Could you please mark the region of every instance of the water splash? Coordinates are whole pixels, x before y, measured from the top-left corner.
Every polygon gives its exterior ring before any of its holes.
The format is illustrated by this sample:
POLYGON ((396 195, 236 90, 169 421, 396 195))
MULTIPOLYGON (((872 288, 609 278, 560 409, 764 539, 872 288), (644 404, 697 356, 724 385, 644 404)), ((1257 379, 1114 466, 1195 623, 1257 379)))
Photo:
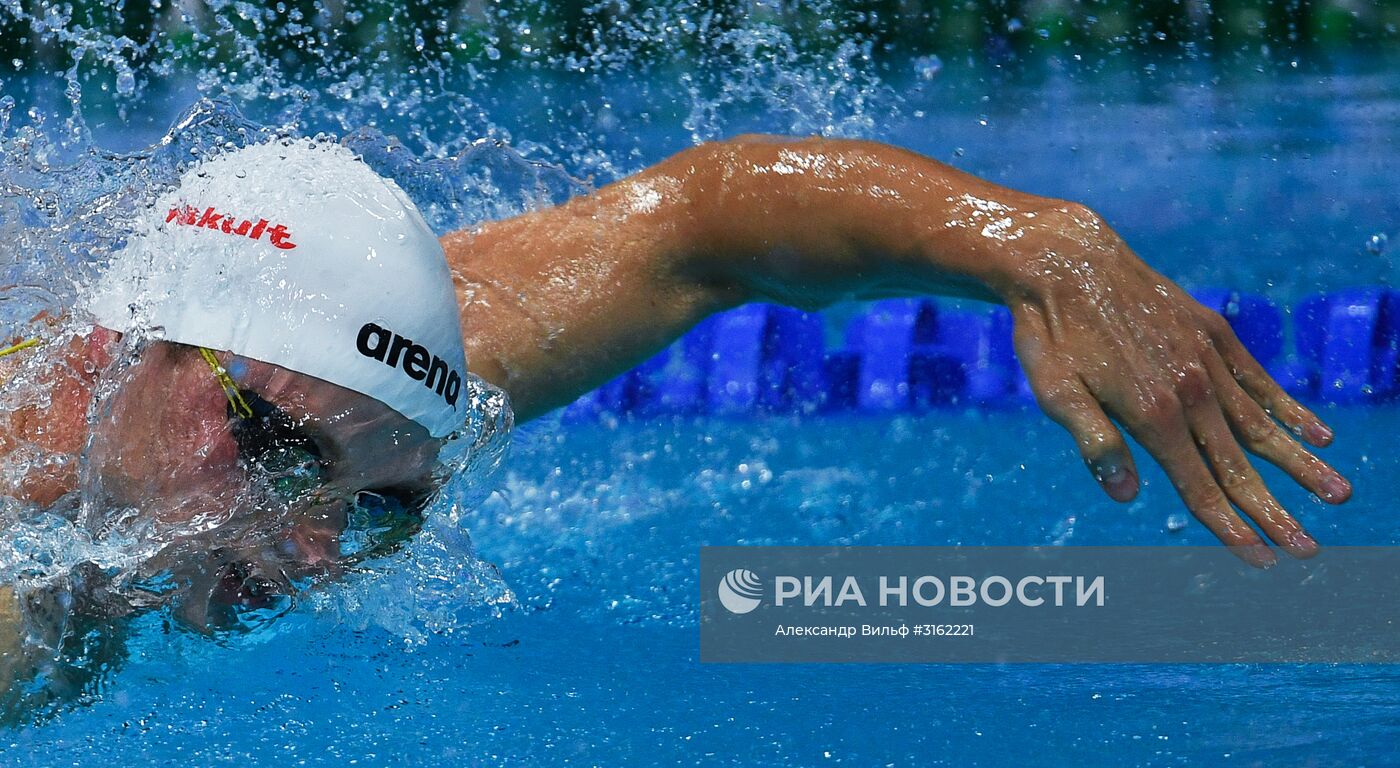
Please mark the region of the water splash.
MULTIPOLYGON (((124 337, 103 369, 70 354, 93 330, 76 306, 112 254, 123 247, 142 214, 190 165, 217 152, 293 133, 292 127, 259 126, 226 101, 201 100, 179 118, 161 141, 134 153, 111 153, 90 145, 82 152, 53 140, 40 125, 28 125, 0 139, 0 196, 5 242, 0 248, 0 322, 10 335, 41 338, 41 346, 6 360, 0 392, 0 434, 19 435, 0 455, 0 478, 13 490, 44 476, 83 478, 76 489, 42 505, 0 495, 0 583, 12 584, 25 608, 21 634, 37 671, 28 698, 51 696, 53 676, 42 672, 59 664, 81 679, 82 665, 68 654, 83 622, 94 616, 116 620, 154 606, 197 631, 228 624, 203 597, 222 580, 243 580, 234 587, 279 582, 313 606, 387 628, 409 641, 459 631, 510 606, 515 598, 491 565, 476 558, 469 535, 459 526, 461 512, 486 496, 508 447, 512 418, 504 394, 472 376, 462 396, 471 414, 467 426, 440 456, 453 481, 427 513, 412 544, 390 549, 389 557, 338 569, 342 582, 333 591, 319 589, 320 580, 271 567, 230 571, 225 553, 273 549, 293 510, 235 498, 211 515, 198 515, 171 523, 149 509, 112 506, 91 460, 103 439, 104 411, 152 348, 135 334, 124 337), (63 387, 85 376, 98 378, 86 424, 93 436, 81 450, 54 446, 57 429, 27 429, 75 405, 63 387)), ((422 202, 425 215, 441 230, 557 202, 583 187, 554 166, 531 162, 501 144, 483 142, 450 157, 422 159, 370 128, 345 138, 345 143, 422 202)), ((245 601, 235 624, 257 630, 290 608, 289 599, 245 601)))
MULTIPOLYGON (((758 13, 683 0, 642 8, 589 6, 589 34, 560 47, 540 38, 549 5, 453 9, 413 5, 409 14, 387 0, 256 5, 236 0, 213 0, 198 7, 121 1, 100 5, 0 0, 0 28, 19 32, 36 53, 0 84, 0 329, 15 337, 40 336, 43 347, 6 363, 0 388, 0 434, 65 407, 63 383, 97 375, 96 402, 109 401, 152 348, 142 338, 126 337, 101 372, 67 353, 93 330, 72 308, 136 229, 141 214, 190 167, 213 154, 272 139, 308 136, 342 143, 405 190, 439 233, 561 202, 636 168, 642 128, 659 119, 701 141, 752 128, 750 115, 765 114, 763 129, 834 135, 867 134, 877 117, 895 114, 899 100, 880 80, 870 42, 854 34, 831 50, 811 49, 781 19, 834 16, 837 7, 774 4, 758 13), (174 117, 168 128, 128 151, 109 151, 94 135, 116 124, 121 144, 156 124, 162 114, 174 117), (608 97, 579 100, 578 80, 608 97)), ((478 558, 464 526, 491 490, 510 441, 512 415, 502 393, 473 378, 465 394, 475 418, 443 457, 456 473, 407 545, 390 547, 385 557, 340 568, 335 588, 280 566, 276 530, 294 516, 294 509, 233 503, 173 524, 146 510, 113 505, 92 470, 93 442, 78 452, 33 435, 0 448, 0 482, 14 489, 36 473, 81 479, 77 490, 41 504, 0 496, 0 583, 14 583, 23 603, 25 652, 37 668, 27 697, 71 696, 120 656, 120 642, 105 642, 133 612, 154 608, 199 632, 228 622, 203 596, 223 584, 246 598, 236 623, 246 629, 264 628, 291 607, 288 601, 262 598, 261 586, 279 586, 337 621, 384 628, 411 644, 460 631, 515 605, 515 595, 492 565, 478 558), (231 561, 228 552, 267 551, 256 566, 231 561)), ((89 428, 103 417, 97 406, 87 415, 89 428)))
POLYGON ((626 3, 601 3, 568 9, 535 2, 456 6, 371 0, 256 5, 236 0, 216 0, 197 7, 123 0, 97 6, 7 0, 0 5, 0 24, 23 35, 46 61, 27 61, 3 89, 18 99, 26 122, 30 105, 52 112, 52 71, 66 71, 64 97, 71 105, 136 123, 180 109, 196 96, 235 101, 256 123, 346 134, 368 127, 390 134, 422 156, 447 157, 482 139, 515 142, 521 150, 564 163, 577 173, 624 173, 638 130, 677 115, 696 141, 746 129, 744 115, 764 114, 766 130, 846 135, 867 132, 874 121, 897 114, 899 98, 879 77, 873 36, 860 30, 874 19, 836 2, 774 2, 758 8, 687 0, 665 0, 642 7, 626 3), (580 101, 578 85, 598 93, 580 101), (639 119, 630 125, 617 122, 625 112, 639 119))

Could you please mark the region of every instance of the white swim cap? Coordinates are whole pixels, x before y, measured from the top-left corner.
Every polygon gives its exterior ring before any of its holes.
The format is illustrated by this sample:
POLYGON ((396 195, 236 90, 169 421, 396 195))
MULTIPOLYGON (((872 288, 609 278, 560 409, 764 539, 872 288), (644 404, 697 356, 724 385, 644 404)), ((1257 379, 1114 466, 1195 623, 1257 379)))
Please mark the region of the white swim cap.
POLYGON ((458 308, 451 276, 439 241, 401 188, 375 173, 346 148, 332 143, 277 140, 218 155, 187 170, 176 189, 162 196, 98 284, 87 306, 99 324, 119 332, 145 331, 155 338, 228 351, 328 381, 378 400, 441 437, 462 426, 467 410, 462 397, 466 365, 458 308))

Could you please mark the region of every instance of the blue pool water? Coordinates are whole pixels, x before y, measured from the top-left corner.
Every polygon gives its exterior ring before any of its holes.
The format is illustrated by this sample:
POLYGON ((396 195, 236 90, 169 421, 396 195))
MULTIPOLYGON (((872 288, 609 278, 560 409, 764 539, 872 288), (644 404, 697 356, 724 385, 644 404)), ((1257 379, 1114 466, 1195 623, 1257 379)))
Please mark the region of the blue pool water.
MULTIPOLYGON (((400 635, 377 625, 361 629, 354 615, 304 612, 283 621, 274 634, 230 648, 141 621, 127 640, 129 659, 103 685, 97 701, 1 738, 6 763, 19 765, 302 764, 418 765, 427 757, 448 764, 854 764, 1013 765, 1387 764, 1400 726, 1400 675, 1389 668, 1356 666, 890 665, 722 666, 697 663, 697 548, 704 544, 1209 543, 1197 524, 1170 535, 1164 523, 1177 509, 1159 473, 1147 473, 1144 500, 1122 509, 1103 501, 1077 465, 1067 440, 1039 418, 1001 414, 816 422, 681 422, 556 430, 546 423, 523 430, 503 491, 466 520, 482 557, 497 563, 521 604, 462 633, 406 648, 400 635), (1003 439, 1010 429, 1038 448, 1028 454, 1003 439)), ((1399 467, 1387 444, 1400 412, 1386 409, 1332 413, 1341 436, 1335 459, 1354 472, 1358 492, 1349 509, 1328 509, 1286 489, 1281 496, 1326 543, 1396 543, 1389 505, 1399 467)), ((365 598, 392 603, 399 593, 370 590, 365 598)))
MULTIPOLYGON (((568 425, 554 417, 517 429, 513 455, 493 495, 452 522, 438 519, 417 543, 348 583, 328 588, 267 631, 221 641, 188 634, 155 613, 136 620, 111 641, 121 647, 87 693, 34 724, 0 732, 0 765, 408 765, 578 764, 1123 765, 1391 764, 1400 729, 1400 675, 1386 666, 715 666, 698 664, 698 547, 739 544, 1206 544, 1212 539, 1193 521, 1176 531, 1182 510, 1161 474, 1143 464, 1144 494, 1127 507, 1107 501, 1085 473, 1068 438, 1033 411, 945 412, 917 416, 723 419, 672 418, 568 425)), ((913 148, 1008 185, 1084 201, 1101 211, 1149 261, 1188 286, 1248 287, 1286 304, 1311 291, 1393 280, 1393 252, 1371 253, 1366 238, 1385 231, 1400 244, 1400 86, 1393 63, 1369 61, 1252 72, 1220 68, 963 77, 901 83, 902 104, 856 132, 913 148)), ((1400 463, 1393 446, 1400 408, 1325 409, 1339 437, 1326 456, 1353 479, 1356 497, 1344 508, 1325 507, 1266 469, 1282 500, 1326 544, 1400 544, 1391 501, 1400 490, 1400 463)), ((692 140, 678 115, 641 117, 649 102, 622 94, 591 129, 537 120, 527 106, 497 116, 517 139, 547 144, 575 130, 594 131, 619 172, 652 162, 692 140)), ((99 142, 136 147, 157 139, 164 128, 135 129, 93 120, 99 142)), ((743 106, 725 129, 790 130, 792 119, 743 106)), ((578 176, 601 170, 585 155, 553 157, 578 176)))

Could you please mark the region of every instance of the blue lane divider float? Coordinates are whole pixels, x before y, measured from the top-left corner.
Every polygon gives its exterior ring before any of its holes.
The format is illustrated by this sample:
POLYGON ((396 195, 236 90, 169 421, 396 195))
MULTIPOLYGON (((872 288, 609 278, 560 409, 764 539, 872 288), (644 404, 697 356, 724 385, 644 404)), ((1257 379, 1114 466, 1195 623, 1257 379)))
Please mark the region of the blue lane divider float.
MULTIPOLYGON (((591 420, 603 414, 685 414, 810 413, 818 411, 903 412, 943 407, 1007 408, 1028 406, 1034 399, 1013 350, 1011 314, 1003 307, 980 311, 948 308, 928 299, 896 299, 872 303, 848 321, 842 344, 828 350, 823 316, 766 304, 747 305, 709 318, 668 348, 566 408, 565 420, 591 420)), ((1292 350, 1287 350, 1286 315, 1262 295, 1224 289, 1194 291, 1197 301, 1224 316, 1247 349, 1295 395, 1337 403, 1367 403, 1400 398, 1400 295, 1386 288, 1358 288, 1306 298, 1293 311, 1292 350)))
POLYGON ((586 420, 604 413, 649 415, 671 413, 696 413, 737 414, 757 412, 812 412, 823 405, 828 387, 823 367, 824 323, 821 316, 775 305, 751 304, 708 318, 668 348, 577 401, 565 409, 565 420, 586 420))
POLYGON ((1011 404, 1016 385, 1016 377, 1022 371, 1012 349, 1012 322, 1009 310, 998 306, 989 312, 947 311, 939 315, 933 349, 955 361, 962 374, 962 390, 943 400, 930 400, 929 404, 968 404, 989 407, 1011 404))
POLYGON ((855 407, 859 410, 872 412, 908 410, 911 404, 911 364, 917 348, 923 348, 933 341, 937 319, 937 307, 931 301, 920 299, 897 299, 877 302, 849 322, 846 331, 846 351, 854 356, 854 383, 840 382, 840 390, 853 390, 855 407))
POLYGON ((823 371, 824 324, 821 316, 784 307, 757 304, 742 307, 714 318, 709 346, 706 402, 711 413, 724 413, 810 411, 818 406, 825 390, 823 371))
POLYGON ((1315 376, 1308 365, 1300 361, 1296 355, 1283 356, 1284 338, 1284 315, 1278 307, 1263 296, 1224 289, 1203 289, 1191 293, 1200 303, 1225 317, 1238 338, 1251 353, 1285 389, 1296 396, 1309 397, 1315 393, 1315 376))
POLYGON ((1236 335, 1253 356, 1266 366, 1278 358, 1283 348, 1283 315, 1277 306, 1263 296, 1222 289, 1206 289, 1191 293, 1202 305, 1222 315, 1229 323, 1236 335))
POLYGON ((1393 399, 1400 393, 1397 380, 1397 350, 1400 344, 1400 295, 1386 288, 1359 288, 1310 297, 1299 303, 1295 313, 1295 340, 1299 359, 1307 372, 1308 394, 1325 402, 1344 403, 1376 402, 1393 399))

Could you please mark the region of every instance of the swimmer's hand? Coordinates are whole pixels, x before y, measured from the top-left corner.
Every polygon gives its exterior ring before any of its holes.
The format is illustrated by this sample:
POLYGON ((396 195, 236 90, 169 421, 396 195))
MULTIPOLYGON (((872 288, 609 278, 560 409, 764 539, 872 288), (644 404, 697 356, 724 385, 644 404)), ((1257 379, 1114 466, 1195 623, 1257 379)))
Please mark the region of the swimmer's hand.
POLYGON ((1148 268, 1100 219, 1081 206, 1057 204, 1026 226, 1026 237, 1007 245, 1019 255, 1019 265, 1003 296, 1015 316, 1015 346, 1042 409, 1073 435, 1090 470, 1111 498, 1128 502, 1138 493, 1138 473, 1116 420, 1157 460, 1194 516, 1249 563, 1265 567, 1275 561, 1270 549, 1240 516, 1246 515, 1274 543, 1296 557, 1314 556, 1319 546, 1273 496, 1245 455, 1247 451, 1278 466, 1318 497, 1335 505, 1348 499, 1352 488, 1342 476, 1303 447, 1298 439, 1322 448, 1332 441, 1332 432, 1320 419, 1289 396, 1246 351, 1222 316, 1201 306, 1170 281, 1148 268))
POLYGON ((1043 409, 1073 434, 1093 474, 1112 498, 1126 502, 1138 492, 1138 472, 1115 421, 1124 426, 1161 464, 1194 515, 1251 564, 1267 565, 1274 556, 1242 514, 1291 555, 1312 556, 1318 546, 1272 496, 1244 455, 1246 450, 1285 469, 1307 489, 1336 504, 1351 493, 1347 481, 1297 443, 1295 435, 1318 447, 1332 441, 1327 426, 1286 394, 1245 351, 1225 322, 1140 261, 1098 217, 1082 206, 1005 189, 910 152, 871 142, 745 137, 692 148, 648 170, 560 206, 446 236, 443 242, 456 275, 472 369, 508 392, 521 421, 564 404, 658 351, 706 315, 748 301, 773 301, 813 309, 837 300, 920 294, 956 295, 1006 303, 1016 319, 1016 345, 1043 409))

